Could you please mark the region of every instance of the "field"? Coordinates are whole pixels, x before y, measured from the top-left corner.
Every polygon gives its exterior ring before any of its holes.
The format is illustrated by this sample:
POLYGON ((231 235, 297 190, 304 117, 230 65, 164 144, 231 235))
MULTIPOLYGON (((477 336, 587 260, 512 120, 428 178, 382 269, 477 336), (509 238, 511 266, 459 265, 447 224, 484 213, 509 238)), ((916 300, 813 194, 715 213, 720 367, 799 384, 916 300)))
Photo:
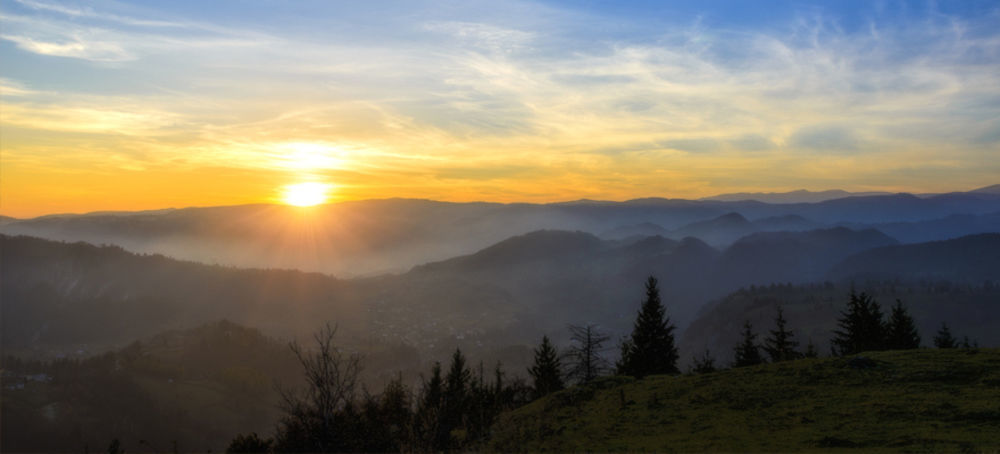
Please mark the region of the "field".
POLYGON ((564 390, 503 416, 494 429, 488 450, 503 451, 647 451, 667 452, 722 451, 823 451, 856 448, 869 452, 996 452, 1000 447, 1000 349, 958 350, 924 350, 873 352, 856 357, 809 359, 687 376, 654 376, 639 380, 616 376, 564 390))

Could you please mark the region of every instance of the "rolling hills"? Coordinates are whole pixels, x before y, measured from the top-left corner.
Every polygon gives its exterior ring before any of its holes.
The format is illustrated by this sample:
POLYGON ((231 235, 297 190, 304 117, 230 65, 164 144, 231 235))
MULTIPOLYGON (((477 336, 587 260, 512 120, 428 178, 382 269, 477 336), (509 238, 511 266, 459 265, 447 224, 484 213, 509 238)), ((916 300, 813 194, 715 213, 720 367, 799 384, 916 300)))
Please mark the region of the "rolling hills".
MULTIPOLYGON (((1000 213, 1000 196, 987 191, 923 196, 904 194, 853 196, 810 203, 767 203, 751 200, 733 201, 664 199, 654 198, 617 202, 583 201, 546 204, 455 203, 402 199, 353 201, 307 208, 272 205, 251 205, 44 216, 32 219, 4 219, 0 224, 0 232, 10 235, 27 235, 51 239, 117 245, 137 253, 157 253, 184 260, 253 268, 288 268, 329 273, 345 278, 403 272, 416 265, 475 252, 510 237, 542 229, 609 233, 608 239, 621 239, 635 235, 659 235, 679 240, 687 236, 697 237, 716 247, 724 247, 740 237, 756 231, 803 230, 844 225, 859 230, 878 224, 920 223, 955 215, 977 216, 1000 213), (748 219, 769 221, 756 224, 748 219)), ((966 228, 949 228, 949 221, 944 225, 924 224, 909 236, 920 241, 942 240, 960 235, 990 231, 992 221, 967 223, 966 228)))

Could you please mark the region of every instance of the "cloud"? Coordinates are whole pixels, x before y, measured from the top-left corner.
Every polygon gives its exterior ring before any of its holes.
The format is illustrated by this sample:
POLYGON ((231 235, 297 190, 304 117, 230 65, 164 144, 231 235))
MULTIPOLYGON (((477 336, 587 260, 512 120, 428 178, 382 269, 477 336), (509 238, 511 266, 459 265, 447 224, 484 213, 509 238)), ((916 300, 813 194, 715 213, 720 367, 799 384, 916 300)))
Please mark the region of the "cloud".
POLYGON ((424 24, 423 28, 428 31, 446 34, 453 38, 477 48, 491 52, 508 53, 521 49, 530 43, 535 37, 534 33, 511 28, 502 27, 485 23, 454 21, 447 21, 443 22, 433 21, 424 24))
POLYGON ((823 151, 855 151, 859 149, 862 143, 851 129, 841 126, 817 125, 819 126, 808 126, 800 129, 790 136, 788 140, 788 145, 794 149, 807 149, 823 151))
POLYGON ((718 149, 720 144, 716 139, 710 138, 691 138, 687 139, 673 139, 664 141, 659 144, 664 147, 679 150, 698 153, 714 151, 718 149))
POLYGON ((0 77, 0 96, 15 97, 29 96, 38 94, 39 92, 28 88, 22 83, 9 79, 0 77))
POLYGON ((740 150, 745 151, 760 151, 773 149, 775 146, 774 142, 762 135, 750 133, 729 140, 730 144, 740 150))
POLYGON ((113 41, 82 39, 78 37, 64 37, 62 41, 54 41, 38 40, 34 38, 20 35, 0 34, 0 39, 13 42, 20 48, 30 52, 48 56, 69 57, 102 62, 111 62, 133 60, 134 56, 128 52, 117 43, 113 41))
MULTIPOLYGON (((820 7, 770 23, 720 27, 692 18, 609 17, 588 11, 517 2, 510 16, 483 14, 477 7, 447 9, 412 1, 393 11, 369 11, 374 22, 352 20, 353 6, 329 4, 305 18, 280 10, 264 16, 241 10, 234 18, 191 17, 161 5, 162 13, 108 3, 85 6, 22 0, 4 5, 3 39, 32 54, 62 58, 44 62, 67 76, 48 76, 30 87, 47 90, 45 94, 3 81, 5 121, 42 135, 47 131, 130 137, 161 154, 201 165, 289 167, 279 159, 283 144, 323 144, 352 150, 327 167, 348 168, 370 175, 440 174, 452 181, 463 171, 483 182, 518 176, 541 179, 557 171, 579 191, 667 190, 647 173, 674 168, 673 187, 695 191, 712 181, 771 182, 776 175, 796 173, 801 180, 835 178, 824 169, 854 165, 862 158, 883 177, 907 154, 954 144, 956 166, 982 167, 984 152, 962 152, 963 146, 996 140, 991 121, 1000 115, 1000 32, 993 17, 888 17, 874 13, 864 31, 842 26, 820 7), (538 173, 519 173, 520 167, 546 170, 538 173), (461 169, 448 170, 447 162, 462 162, 461 169)), ((17 68, 22 52, 8 45, 3 56, 17 68)), ((96 138, 90 137, 66 148, 89 146, 96 138)), ((6 74, 12 79, 27 80, 27 71, 6 74)))

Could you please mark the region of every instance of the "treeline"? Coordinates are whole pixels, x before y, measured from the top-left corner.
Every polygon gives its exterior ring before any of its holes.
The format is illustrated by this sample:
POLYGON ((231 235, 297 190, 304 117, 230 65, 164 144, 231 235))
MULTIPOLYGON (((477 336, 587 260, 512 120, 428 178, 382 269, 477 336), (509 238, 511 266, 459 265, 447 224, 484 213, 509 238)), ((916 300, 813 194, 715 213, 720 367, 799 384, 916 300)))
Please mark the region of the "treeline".
MULTIPOLYGON (((328 326, 315 335, 315 349, 307 352, 295 343, 291 347, 303 368, 308 386, 302 391, 283 390, 285 412, 272 439, 253 434, 236 436, 227 452, 432 452, 474 449, 489 437, 489 429, 499 414, 564 388, 569 383, 584 384, 609 373, 638 377, 679 374, 679 356, 674 337, 675 326, 671 323, 660 297, 656 279, 650 275, 646 282, 646 296, 638 313, 631 334, 620 342, 620 359, 612 366, 605 356, 610 338, 595 325, 570 326, 572 345, 561 353, 545 336, 534 352, 534 363, 527 371, 531 381, 508 379, 501 365, 497 364, 487 378, 483 364, 471 369, 460 349, 455 351, 446 372, 436 362, 417 390, 410 389, 398 378, 389 382, 380 394, 372 394, 358 385, 359 357, 342 353, 333 343, 335 329, 328 326)), ((830 351, 835 356, 854 355, 865 351, 920 348, 921 337, 904 304, 898 299, 886 318, 879 304, 868 294, 851 292, 846 309, 841 314, 830 351)), ((750 321, 744 322, 740 342, 734 346, 730 368, 819 356, 818 350, 811 341, 802 349, 778 305, 773 327, 760 343, 750 321)), ((933 341, 938 348, 975 347, 966 339, 959 343, 944 323, 933 341)), ((720 368, 708 350, 701 357, 695 358, 690 373, 710 373, 720 368)))

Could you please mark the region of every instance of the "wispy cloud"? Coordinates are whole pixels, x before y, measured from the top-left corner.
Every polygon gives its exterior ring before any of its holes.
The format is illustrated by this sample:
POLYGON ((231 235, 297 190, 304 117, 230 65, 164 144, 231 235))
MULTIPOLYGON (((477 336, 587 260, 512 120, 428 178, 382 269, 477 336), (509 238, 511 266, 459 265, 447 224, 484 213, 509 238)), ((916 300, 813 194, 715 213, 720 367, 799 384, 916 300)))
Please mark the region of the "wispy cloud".
POLYGON ((429 197, 467 171, 477 193, 492 195, 517 185, 510 193, 552 199, 603 192, 606 198, 664 194, 697 196, 710 191, 760 188, 793 174, 814 185, 829 181, 829 186, 922 184, 920 179, 902 177, 915 158, 932 167, 945 165, 932 153, 948 149, 948 166, 959 166, 974 174, 993 168, 1000 111, 1000 13, 949 15, 931 8, 905 14, 875 7, 857 26, 845 25, 836 12, 809 6, 768 24, 714 25, 698 16, 683 16, 666 24, 638 15, 608 17, 603 13, 524 2, 508 4, 515 13, 487 15, 472 7, 431 8, 416 1, 378 14, 354 11, 365 7, 336 4, 320 6, 312 19, 281 10, 265 15, 252 3, 231 15, 193 18, 182 11, 171 12, 22 0, 3 7, 3 38, 21 50, 4 50, 5 60, 17 62, 24 53, 64 59, 90 74, 89 78, 47 77, 35 82, 28 71, 3 71, 4 121, 20 131, 6 139, 5 156, 17 156, 31 131, 70 132, 87 136, 65 146, 106 154, 102 139, 125 147, 122 135, 156 153, 135 154, 139 160, 296 171, 295 159, 313 162, 318 171, 364 174, 370 190, 400 175, 421 175, 429 197), (839 185, 832 170, 864 165, 865 169, 839 185), (317 146, 311 158, 295 154, 317 146), (530 174, 538 182, 518 182, 530 174))

